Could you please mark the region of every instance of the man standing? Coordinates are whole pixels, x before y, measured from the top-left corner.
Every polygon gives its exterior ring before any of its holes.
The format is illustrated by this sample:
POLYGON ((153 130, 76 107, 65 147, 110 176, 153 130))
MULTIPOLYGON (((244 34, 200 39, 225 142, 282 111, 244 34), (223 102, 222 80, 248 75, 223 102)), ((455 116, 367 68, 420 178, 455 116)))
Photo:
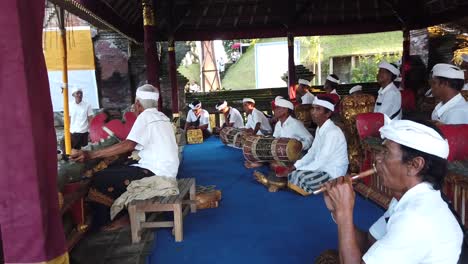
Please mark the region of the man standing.
POLYGON ((346 140, 344 135, 340 128, 336 126, 330 118, 334 110, 334 105, 331 99, 319 95, 315 97, 312 107, 311 113, 313 121, 317 124, 317 128, 312 146, 303 158, 295 162, 294 166, 290 168, 290 172, 288 176, 288 187, 293 190, 303 195, 309 195, 318 188, 325 182, 343 175, 347 172, 349 161, 348 162, 347 145, 346 140))
POLYGON ((379 70, 377 76, 377 81, 381 87, 378 92, 378 96, 375 105, 374 112, 379 112, 387 115, 390 119, 397 120, 401 119, 402 115, 401 102, 402 104, 401 96, 400 92, 393 82, 396 79, 400 72, 397 66, 384 61, 379 64, 379 70))
POLYGON ((432 120, 433 120, 447 124, 468 124, 468 103, 460 93, 460 91, 463 87, 464 83, 464 72, 456 66, 449 64, 437 64, 432 68, 431 86, 432 92, 435 98, 440 101, 436 106, 432 114, 432 120))
POLYGON ((304 79, 299 79, 298 83, 297 93, 300 97, 300 103, 305 105, 306 104, 312 104, 312 103, 314 99, 314 95, 309 91, 310 87, 310 82, 304 79))
POLYGON ((447 142, 435 128, 407 120, 394 120, 380 129, 380 134, 384 140, 382 149, 375 157, 375 165, 378 177, 385 187, 393 193, 393 198, 387 211, 370 228, 368 233, 355 227, 353 214, 355 202, 355 197, 351 177, 341 177, 325 184, 326 190, 324 197, 325 203, 337 225, 338 237, 339 259, 336 263, 364 263, 368 264, 411 263, 458 263, 462 245, 463 235, 462 229, 446 203, 441 196, 441 190, 447 170, 447 158, 449 154, 449 146, 447 142))
MULTIPOLYGON (((88 198, 91 202, 93 213, 93 226, 100 227, 110 222, 111 218, 115 216, 123 206, 119 201, 124 197, 132 197, 136 199, 140 196, 160 196, 177 194, 178 190, 176 178, 179 164, 178 149, 172 125, 169 118, 157 110, 159 95, 156 88, 147 83, 136 90, 135 109, 138 116, 126 140, 119 143, 97 151, 72 151, 71 160, 82 162, 93 159, 109 157, 138 150, 140 159, 137 163, 111 166, 95 174, 92 179, 88 198), (138 190, 132 187, 132 182, 137 180, 138 185, 152 188, 139 188, 140 192, 132 192, 127 190, 138 190)), ((123 217, 112 225, 108 226, 108 229, 119 228, 128 218, 123 217)))
POLYGON ((88 144, 89 128, 90 122, 92 118, 93 113, 90 105, 82 100, 83 98, 83 92, 81 88, 74 88, 72 92, 72 96, 76 99, 70 103, 70 122, 71 144, 73 149, 80 149, 88 144))
POLYGON ((218 103, 215 107, 218 111, 224 115, 225 119, 225 123, 223 124, 222 128, 226 127, 243 128, 244 124, 242 116, 238 110, 232 107, 228 106, 228 105, 227 101, 221 101, 223 102, 218 102, 218 103))
POLYGON ((248 114, 246 126, 245 127, 247 131, 257 135, 266 135, 271 134, 272 130, 270 123, 268 119, 263 112, 260 111, 255 108, 255 100, 251 98, 243 98, 243 105, 244 111, 248 114))
POLYGON ((190 129, 201 129, 203 133, 203 137, 204 139, 208 138, 211 134, 211 127, 209 117, 209 112, 204 109, 202 109, 202 104, 199 100, 195 100, 188 106, 192 109, 188 112, 185 126, 185 130, 190 129))

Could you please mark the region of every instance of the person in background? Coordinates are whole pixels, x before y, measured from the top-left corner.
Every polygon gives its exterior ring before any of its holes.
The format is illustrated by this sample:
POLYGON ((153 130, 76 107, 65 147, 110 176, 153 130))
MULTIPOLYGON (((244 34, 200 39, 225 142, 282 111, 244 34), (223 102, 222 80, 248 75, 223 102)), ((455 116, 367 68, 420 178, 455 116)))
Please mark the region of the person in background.
POLYGON ((377 76, 377 81, 381 87, 378 92, 378 96, 376 100, 374 112, 378 112, 382 113, 386 115, 391 119, 398 120, 402 118, 402 111, 401 106, 402 104, 401 93, 398 89, 393 82, 397 77, 400 73, 396 65, 389 63, 383 60, 379 65, 379 70, 377 76))
POLYGON ((358 95, 363 93, 362 90, 362 86, 360 85, 355 85, 357 86, 353 86, 349 91, 349 94, 352 95, 358 95))
MULTIPOLYGON (((337 92, 336 90, 338 87, 340 83, 340 81, 337 75, 333 74, 331 74, 327 76, 324 86, 324 89, 327 94, 332 94, 336 95, 338 99, 337 101, 339 101, 340 97, 337 92)), ((336 105, 336 102, 335 103, 336 105)))
POLYGON ((223 114, 225 118, 225 122, 222 127, 222 128, 226 127, 243 128, 244 124, 242 116, 238 110, 228 105, 227 101, 220 101, 215 107, 219 112, 223 114))
POLYGON ((272 130, 270 123, 268 119, 264 113, 255 108, 255 100, 251 98, 243 98, 243 107, 246 114, 247 112, 247 122, 245 128, 247 131, 257 135, 267 135, 271 134, 272 130))
POLYGON ((71 144, 73 149, 80 149, 88 144, 89 128, 93 113, 92 110, 91 105, 83 101, 83 92, 81 88, 74 88, 72 91, 72 95, 75 100, 70 103, 70 122, 71 144))
POLYGON ((297 94, 300 96, 300 103, 305 105, 306 104, 312 104, 312 103, 314 99, 314 95, 311 93, 310 92, 310 82, 304 79, 299 79, 298 84, 297 90, 297 94))
POLYGON ((185 125, 185 130, 190 129, 201 129, 203 134, 203 138, 205 139, 211 136, 211 128, 209 114, 208 110, 202 109, 202 104, 199 100, 195 100, 188 106, 191 110, 187 113, 187 117, 185 125))

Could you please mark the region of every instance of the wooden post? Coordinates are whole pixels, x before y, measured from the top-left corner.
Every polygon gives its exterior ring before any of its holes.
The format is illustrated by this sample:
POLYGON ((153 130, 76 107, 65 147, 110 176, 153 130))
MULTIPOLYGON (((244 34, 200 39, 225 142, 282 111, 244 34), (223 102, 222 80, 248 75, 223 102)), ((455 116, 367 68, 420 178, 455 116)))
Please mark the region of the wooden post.
POLYGON ((60 34, 61 42, 60 40, 62 51, 62 86, 64 114, 64 127, 65 147, 65 151, 66 155, 71 155, 71 146, 70 123, 69 103, 68 90, 68 77, 67 54, 67 49, 66 34, 65 21, 64 17, 65 13, 63 8, 59 8, 59 24, 60 34))
POLYGON ((293 100, 296 96, 295 90, 296 80, 295 66, 294 59, 294 36, 290 33, 289 32, 287 37, 288 39, 288 89, 289 99, 293 100))
POLYGON ((152 0, 143 0, 142 3, 143 11, 144 33, 144 46, 146 67, 146 71, 147 79, 148 83, 156 87, 160 94, 158 102, 158 109, 162 111, 162 100, 163 102, 160 86, 159 74, 160 72, 160 63, 156 46, 156 42, 154 37, 155 33, 155 18, 152 0))
POLYGON ((176 71, 176 65, 175 50, 174 39, 172 36, 168 41, 168 69, 171 83, 172 99, 172 113, 177 114, 179 113, 179 110, 178 89, 176 71))
MULTIPOLYGON (((404 28, 403 33, 403 49, 402 60, 400 68, 400 72, 402 80, 401 83, 401 87, 406 90, 406 77, 405 79, 408 70, 409 70, 410 47, 410 31, 404 28)), ((410 87, 408 88, 415 89, 414 87, 410 87)))
POLYGON ((333 57, 330 57, 329 60, 329 74, 333 74, 333 57))

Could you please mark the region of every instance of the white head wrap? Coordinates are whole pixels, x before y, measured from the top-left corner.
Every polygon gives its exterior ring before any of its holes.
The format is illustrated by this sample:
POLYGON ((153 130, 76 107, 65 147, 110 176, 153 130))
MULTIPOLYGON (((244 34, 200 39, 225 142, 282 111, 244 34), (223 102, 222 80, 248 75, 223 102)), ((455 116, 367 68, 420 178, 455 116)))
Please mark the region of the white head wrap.
POLYGON ((400 74, 400 70, 398 68, 391 64, 385 61, 383 61, 377 66, 380 68, 381 68, 385 69, 389 71, 393 74, 397 76, 400 74))
POLYGON ((217 104, 215 108, 219 111, 220 111, 227 107, 228 103, 227 105, 227 101, 224 101, 222 104, 218 105, 217 104))
POLYGON ((395 120, 389 122, 379 129, 382 138, 391 140, 399 144, 430 154, 437 156, 444 159, 447 159, 449 152, 449 146, 447 140, 442 138, 442 136, 435 130, 427 126, 408 120, 395 120))
POLYGON ((450 79, 460 79, 464 80, 464 73, 461 69, 454 65, 441 63, 442 64, 437 64, 433 67, 432 72, 432 76, 435 77, 444 77, 450 79))
POLYGON ((294 110, 294 105, 289 101, 285 99, 281 98, 276 98, 275 101, 275 106, 277 106, 287 108, 293 110, 294 110))
POLYGON ((81 91, 82 93, 82 89, 78 87, 74 87, 72 90, 72 94, 73 96, 76 92, 81 91))
POLYGON ((326 108, 332 111, 334 111, 334 109, 335 109, 333 104, 325 100, 323 100, 319 99, 316 95, 316 97, 314 97, 314 100, 312 104, 314 105, 318 105, 326 108))
POLYGON ((304 79, 299 79, 298 83, 301 84, 305 85, 310 86, 310 82, 304 79))
POLYGON ((461 56, 463 61, 468 63, 468 54, 462 54, 461 56))
POLYGON ((244 98, 242 102, 244 103, 248 102, 253 103, 255 104, 255 100, 251 98, 244 98))
POLYGON ((400 76, 397 77, 397 79, 396 77, 394 81, 397 82, 401 82, 402 81, 402 77, 400 76))
POLYGON ((330 75, 328 75, 326 79, 327 80, 332 82, 335 83, 339 84, 339 82, 340 84, 339 79, 336 79, 330 75))
POLYGON ((159 94, 154 86, 150 84, 145 84, 137 88, 136 94, 136 98, 138 98, 144 100, 153 100, 158 101, 159 97, 159 94), (147 91, 141 91, 141 88, 150 88, 155 92, 147 91))
POLYGON ((196 109, 200 109, 202 107, 202 103, 201 102, 199 103, 195 105, 194 106, 191 102, 189 105, 189 106, 192 110, 196 109))
POLYGON ((355 86, 354 86, 349 90, 349 94, 351 94, 358 91, 362 91, 362 87, 361 85, 357 85, 355 86))

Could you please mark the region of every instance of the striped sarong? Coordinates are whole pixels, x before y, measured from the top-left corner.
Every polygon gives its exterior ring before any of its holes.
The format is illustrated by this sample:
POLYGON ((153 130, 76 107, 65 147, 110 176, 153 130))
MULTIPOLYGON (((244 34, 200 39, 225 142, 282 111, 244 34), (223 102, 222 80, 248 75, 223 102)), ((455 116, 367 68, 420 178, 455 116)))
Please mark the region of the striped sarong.
POLYGON ((316 190, 320 188, 321 185, 331 179, 331 176, 327 172, 317 171, 296 170, 288 174, 288 182, 299 187, 305 191, 311 193, 316 190))

